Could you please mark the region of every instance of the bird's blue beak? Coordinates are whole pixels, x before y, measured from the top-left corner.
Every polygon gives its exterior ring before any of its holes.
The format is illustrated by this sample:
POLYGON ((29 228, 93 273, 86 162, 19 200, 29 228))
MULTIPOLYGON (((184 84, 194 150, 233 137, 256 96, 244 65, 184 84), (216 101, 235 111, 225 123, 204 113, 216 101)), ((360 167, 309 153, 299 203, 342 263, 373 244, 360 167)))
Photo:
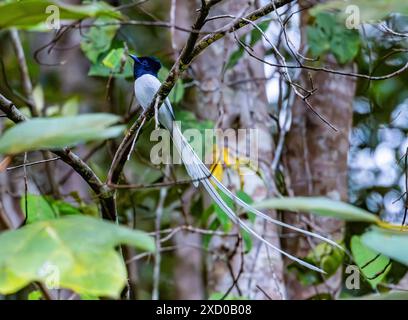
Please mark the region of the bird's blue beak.
POLYGON ((137 56, 133 55, 134 54, 129 54, 129 55, 136 63, 140 63, 140 61, 137 56))

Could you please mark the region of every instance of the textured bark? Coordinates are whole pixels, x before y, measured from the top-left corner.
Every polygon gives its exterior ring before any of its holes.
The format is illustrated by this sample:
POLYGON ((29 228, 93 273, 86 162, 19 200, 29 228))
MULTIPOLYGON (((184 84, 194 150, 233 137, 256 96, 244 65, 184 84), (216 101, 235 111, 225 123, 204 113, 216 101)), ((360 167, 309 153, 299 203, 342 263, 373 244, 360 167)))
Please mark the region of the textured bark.
MULTIPOLYGON (((356 86, 355 80, 347 77, 322 72, 320 73, 310 73, 313 80, 314 87, 318 90, 309 101, 316 111, 337 128, 337 133, 308 109, 305 103, 298 98, 293 105, 293 123, 286 141, 285 161, 290 178, 289 190, 296 196, 323 196, 338 200, 347 200, 348 194, 347 159, 349 147, 349 135, 352 123, 352 103, 356 86)), ((308 214, 292 215, 288 214, 285 218, 287 222, 338 239, 343 237, 344 223, 335 219, 312 216, 308 214)), ((304 287, 290 274, 287 279, 288 297, 294 299, 305 299, 317 293, 329 292, 335 295, 339 290, 341 283, 341 269, 324 284, 317 287, 304 287)), ((285 243, 285 248, 293 254, 300 256, 305 256, 311 248, 310 242, 303 238, 290 238, 285 243)), ((324 63, 333 68, 351 71, 353 66, 338 66, 331 56, 324 63)), ((302 40, 305 41, 305 32, 308 18, 307 14, 303 12, 301 22, 302 40)), ((301 81, 304 87, 310 87, 310 80, 307 72, 303 72, 301 81)))
MULTIPOLYGON (((195 112, 199 119, 210 119, 216 122, 219 128, 252 128, 258 130, 259 146, 259 161, 262 172, 265 176, 264 180, 255 175, 244 176, 244 189, 254 200, 260 200, 271 194, 274 188, 273 184, 268 185, 265 181, 272 182, 268 164, 272 160, 273 142, 270 129, 267 123, 267 102, 264 83, 245 82, 228 88, 222 84, 242 79, 247 79, 252 77, 261 78, 265 76, 262 64, 249 58, 244 58, 230 71, 223 76, 223 67, 231 53, 238 48, 232 35, 210 46, 193 64, 193 73, 200 84, 200 89, 194 90, 195 94, 191 94, 187 100, 186 107, 195 112)), ((240 294, 253 299, 283 299, 285 295, 282 272, 282 260, 280 255, 268 249, 254 240, 254 246, 249 254, 241 255, 242 246, 237 246, 237 239, 218 238, 214 237, 210 246, 213 253, 207 256, 207 265, 208 293, 219 292, 223 293, 227 292, 233 283, 233 278, 240 275, 236 285, 229 293, 236 295, 240 294), (240 262, 244 256, 244 264, 240 262), (230 261, 230 269, 226 261, 230 261)), ((220 3, 212 10, 211 15, 234 14, 242 14, 245 7, 249 10, 248 1, 239 0, 220 3)), ((276 228, 270 224, 264 225, 262 221, 257 220, 253 226, 258 233, 265 235, 267 239, 275 245, 280 246, 276 228)), ((194 12, 198 5, 189 0, 184 8, 188 12, 194 12)), ((238 189, 236 184, 228 179, 223 181, 232 191, 238 189)), ((207 28, 212 30, 220 26, 218 22, 208 23, 207 28)), ((257 54, 262 55, 262 50, 257 48, 257 54)))
MULTIPOLYGON (((201 245, 201 238, 196 234, 184 232, 177 234, 174 238, 174 243, 177 248, 175 252, 175 271, 174 276, 177 299, 205 299, 205 287, 203 279, 203 265, 204 265, 202 252, 193 247, 186 247, 185 243, 198 247, 201 245)), ((175 7, 175 20, 178 25, 186 26, 190 26, 195 18, 193 14, 199 6, 194 1, 186 0, 173 0, 172 3, 175 7)), ((188 37, 187 33, 174 30, 171 30, 172 49, 178 52, 173 52, 173 56, 177 57, 188 37)), ((191 193, 191 188, 183 197, 183 202, 187 213, 189 210, 188 199, 191 193)))
POLYGON ((201 251, 196 249, 201 245, 201 238, 197 234, 187 233, 180 233, 176 235, 174 240, 177 245, 177 250, 175 251, 177 259, 177 264, 175 268, 176 292, 177 298, 182 299, 194 299, 192 300, 204 299, 205 287, 203 281, 203 259, 201 251), (187 247, 186 244, 192 245, 196 247, 187 247))

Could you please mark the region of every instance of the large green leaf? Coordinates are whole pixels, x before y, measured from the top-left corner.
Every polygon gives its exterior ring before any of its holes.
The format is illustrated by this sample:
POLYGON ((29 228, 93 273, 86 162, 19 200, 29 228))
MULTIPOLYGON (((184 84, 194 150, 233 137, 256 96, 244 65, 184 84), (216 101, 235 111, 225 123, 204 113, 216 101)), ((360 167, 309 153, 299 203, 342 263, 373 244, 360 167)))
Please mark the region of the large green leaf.
POLYGON ((359 18, 362 23, 377 21, 383 19, 392 13, 397 13, 408 14, 408 2, 399 0, 338 0, 334 1, 328 1, 322 4, 317 5, 310 11, 312 15, 316 15, 322 12, 335 9, 339 10, 345 16, 347 16, 346 11, 347 7, 351 5, 357 6, 359 10, 359 18))
POLYGON ((133 68, 132 63, 125 53, 125 48, 119 48, 115 49, 111 49, 106 55, 99 59, 96 63, 92 64, 87 75, 91 76, 95 76, 108 77, 112 76, 118 78, 127 78, 133 76, 133 68))
POLYGON ((401 232, 389 230, 380 229, 375 227, 370 230, 362 235, 361 239, 364 244, 376 252, 381 253, 391 258, 408 266, 408 232, 401 232))
POLYGON ((44 149, 54 149, 72 145, 93 140, 102 140, 115 137, 123 132, 125 126, 118 126, 108 127, 115 123, 120 119, 116 116, 111 114, 98 113, 96 114, 87 114, 75 116, 48 118, 35 118, 18 124, 5 132, 0 138, 0 153, 5 154, 14 154, 29 151, 44 149))
POLYGON ((126 281, 126 268, 120 255, 114 248, 120 244, 127 244, 148 251, 154 251, 154 240, 148 235, 141 231, 136 231, 97 219, 78 215, 34 223, 12 231, 7 231, 0 234, 0 294, 12 294, 35 280, 47 283, 51 277, 56 278, 56 286, 71 289, 80 294, 86 294, 100 296, 118 297, 126 281))
POLYGON ((330 51, 334 55, 337 61, 342 64, 346 63, 354 59, 358 54, 360 46, 360 39, 358 31, 347 29, 344 22, 340 21, 336 15, 323 12, 316 15, 314 26, 307 26, 307 35, 311 53, 315 56, 319 56, 330 51))
POLYGON ((44 22, 51 14, 46 12, 47 7, 53 5, 58 7, 60 15, 59 16, 61 20, 68 19, 80 19, 92 17, 106 16, 116 18, 121 18, 121 13, 105 2, 101 1, 95 1, 91 4, 83 5, 71 5, 57 1, 47 0, 26 0, 22 1, 14 1, 0 2, 0 29, 3 28, 15 27, 20 28, 30 28, 44 22))
POLYGON ((377 223, 379 220, 376 216, 362 209, 343 202, 321 197, 284 197, 280 198, 268 199, 253 205, 255 207, 259 209, 265 208, 272 209, 309 212, 321 216, 325 216, 332 217, 348 221, 357 221, 373 223, 377 223))
POLYGON ((81 48, 89 60, 95 65, 98 61, 98 57, 103 53, 109 50, 112 41, 115 36, 119 26, 110 24, 115 20, 106 17, 97 19, 94 23, 95 26, 91 27, 83 36, 81 40, 81 48))
POLYGON ((20 205, 23 212, 27 217, 26 223, 28 224, 40 221, 49 220, 68 215, 78 215, 82 214, 87 215, 91 215, 89 211, 91 206, 80 203, 79 206, 75 206, 72 204, 62 200, 55 199, 50 196, 38 195, 32 194, 28 194, 27 199, 23 196, 20 201, 20 205), (27 200, 27 205, 28 217, 26 211, 26 202, 27 200))
POLYGON ((391 268, 391 266, 389 263, 389 258, 383 255, 380 255, 363 244, 359 236, 353 236, 351 240, 351 245, 350 245, 354 260, 359 268, 361 272, 369 283, 374 288, 380 283, 382 282, 391 268))
POLYGON ((56 218, 56 210, 51 203, 52 202, 47 201, 46 197, 39 195, 28 194, 26 199, 24 196, 21 198, 20 205, 25 215, 27 215, 25 206, 27 200, 27 207, 28 215, 26 223, 33 223, 39 221, 48 220, 56 218))

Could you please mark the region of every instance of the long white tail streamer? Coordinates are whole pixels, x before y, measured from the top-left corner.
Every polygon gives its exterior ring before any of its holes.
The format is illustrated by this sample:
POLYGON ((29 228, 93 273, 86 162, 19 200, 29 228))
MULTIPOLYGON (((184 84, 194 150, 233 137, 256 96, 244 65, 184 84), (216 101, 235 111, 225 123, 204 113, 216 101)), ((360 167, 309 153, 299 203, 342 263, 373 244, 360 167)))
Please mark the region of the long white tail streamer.
MULTIPOLYGON (((323 273, 326 273, 317 267, 287 253, 270 243, 239 218, 224 201, 216 189, 215 186, 237 204, 261 218, 271 223, 296 231, 305 235, 317 238, 343 250, 344 250, 339 244, 318 234, 301 229, 272 218, 260 211, 252 207, 229 191, 209 170, 197 155, 182 133, 179 127, 174 122, 174 114, 170 102, 167 98, 158 112, 159 122, 170 132, 174 143, 179 153, 189 175, 192 179, 194 186, 198 186, 200 181, 211 197, 230 219, 240 227, 264 243, 268 246, 289 258, 310 269, 323 273)), ((140 105, 145 109, 149 106, 154 96, 161 84, 157 78, 151 75, 147 74, 135 80, 135 95, 140 105)))
POLYGON ((224 201, 220 196, 210 181, 212 181, 220 190, 237 204, 259 217, 264 219, 269 222, 298 232, 310 236, 317 238, 343 250, 343 248, 337 243, 318 234, 298 228, 280 221, 272 218, 260 211, 252 207, 229 191, 217 178, 213 176, 211 172, 200 159, 185 138, 177 125, 172 125, 172 137, 176 147, 180 154, 183 162, 189 175, 193 180, 195 187, 200 181, 211 197, 232 221, 268 246, 289 258, 308 268, 325 274, 323 270, 296 257, 280 249, 269 242, 257 233, 238 217, 224 201))

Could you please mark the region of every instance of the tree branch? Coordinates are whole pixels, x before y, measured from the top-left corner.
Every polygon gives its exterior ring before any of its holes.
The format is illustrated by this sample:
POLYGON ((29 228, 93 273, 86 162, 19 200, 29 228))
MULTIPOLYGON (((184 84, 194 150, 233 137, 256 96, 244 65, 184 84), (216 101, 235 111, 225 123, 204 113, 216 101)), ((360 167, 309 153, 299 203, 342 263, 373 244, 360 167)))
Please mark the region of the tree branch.
POLYGON ((18 31, 14 28, 10 30, 11 41, 15 51, 17 57, 20 70, 22 85, 24 94, 27 99, 28 106, 32 115, 34 116, 38 116, 38 112, 35 106, 33 95, 33 91, 31 79, 30 80, 27 64, 25 57, 24 51, 22 46, 18 31))
POLYGON ((198 42, 199 32, 206 22, 207 17, 212 6, 220 2, 222 0, 213 0, 209 1, 202 1, 202 6, 199 14, 192 28, 195 32, 191 32, 183 49, 175 63, 171 69, 166 79, 162 84, 158 91, 155 95, 150 105, 134 123, 122 141, 116 153, 108 175, 108 182, 115 185, 119 180, 120 175, 127 160, 127 156, 129 152, 136 133, 137 133, 144 122, 151 119, 155 113, 155 104, 159 107, 171 91, 179 77, 189 66, 193 60, 209 46, 213 43, 224 37, 228 33, 233 32, 249 24, 249 21, 254 21, 295 0, 277 0, 254 11, 242 19, 232 25, 228 30, 216 32, 204 37, 198 42))
MULTIPOLYGON (((116 210, 112 190, 98 178, 91 168, 79 157, 68 148, 56 150, 51 151, 62 159, 61 160, 70 166, 87 182, 90 187, 96 194, 100 201, 103 218, 114 221, 116 220, 116 210)), ((16 123, 22 122, 28 120, 28 118, 18 110, 14 103, 1 94, 0 95, 0 108, 7 116, 11 120, 16 123)))

